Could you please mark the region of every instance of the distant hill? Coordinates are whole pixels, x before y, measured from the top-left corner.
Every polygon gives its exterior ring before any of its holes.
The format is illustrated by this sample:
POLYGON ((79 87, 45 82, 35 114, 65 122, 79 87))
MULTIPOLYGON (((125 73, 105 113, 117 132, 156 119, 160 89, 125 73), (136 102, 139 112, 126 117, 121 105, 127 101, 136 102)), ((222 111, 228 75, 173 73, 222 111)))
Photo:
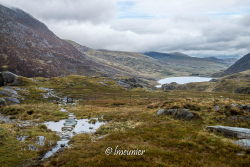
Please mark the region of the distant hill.
POLYGON ((172 69, 176 70, 177 71, 184 71, 189 73, 192 75, 210 75, 217 71, 219 71, 227 68, 229 65, 220 61, 218 61, 214 59, 209 59, 193 57, 187 55, 182 53, 177 52, 173 53, 169 53, 151 52, 146 52, 144 54, 160 61, 161 63, 170 65, 172 69))
POLYGON ((204 57, 203 59, 215 62, 225 64, 230 65, 234 64, 237 60, 236 58, 225 58, 221 59, 223 58, 211 57, 204 57))
POLYGON ((223 76, 232 74, 248 70, 250 70, 250 53, 244 56, 236 62, 221 74, 223 76))
POLYGON ((148 78, 161 78, 166 76, 179 75, 187 75, 187 73, 174 70, 167 65, 163 64, 159 61, 148 56, 139 53, 131 52, 114 51, 104 50, 97 50, 89 48, 85 46, 83 46, 73 41, 66 41, 68 42, 72 45, 79 51, 85 55, 91 60, 120 70, 125 71, 129 74, 148 78))

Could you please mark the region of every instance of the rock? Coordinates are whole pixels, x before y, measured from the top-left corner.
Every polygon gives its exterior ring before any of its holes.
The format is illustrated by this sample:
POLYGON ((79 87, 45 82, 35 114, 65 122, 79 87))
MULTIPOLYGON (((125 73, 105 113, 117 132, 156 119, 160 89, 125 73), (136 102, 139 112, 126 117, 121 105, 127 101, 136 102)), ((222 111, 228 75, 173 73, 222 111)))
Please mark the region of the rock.
POLYGON ((240 105, 239 108, 243 110, 245 110, 249 112, 250 112, 250 105, 240 105))
POLYGON ((216 79, 212 79, 208 82, 218 82, 220 80, 216 79))
POLYGON ((164 84, 162 85, 162 89, 165 91, 169 90, 173 90, 177 89, 179 85, 175 82, 173 82, 169 84, 164 84))
POLYGON ((73 98, 71 98, 67 97, 67 103, 74 103, 74 102, 73 98))
POLYGON ((19 141, 23 142, 29 137, 27 136, 18 136, 17 139, 19 141))
POLYGON ((0 72, 0 86, 13 85, 11 86, 19 85, 20 83, 19 79, 17 78, 19 78, 16 74, 6 71, 4 72, 0 72))
POLYGON ((157 115, 163 115, 166 111, 166 109, 160 109, 157 111, 157 115))
POLYGON ((123 87, 127 88, 128 89, 139 88, 143 88, 142 84, 140 83, 144 82, 134 77, 132 78, 122 79, 117 82, 117 83, 123 87))
POLYGON ((4 91, 8 92, 9 93, 13 96, 13 95, 17 96, 18 95, 17 91, 10 87, 4 87, 4 91))
POLYGON ((43 146, 45 145, 45 140, 47 139, 43 136, 39 136, 37 137, 38 139, 36 143, 37 144, 43 146))
POLYGON ((178 119, 189 120, 196 119, 200 119, 200 116, 198 114, 191 112, 187 109, 161 109, 157 111, 157 115, 171 115, 178 119))
POLYGON ((244 128, 235 127, 223 126, 208 126, 207 129, 213 131, 219 132, 226 136, 226 137, 230 137, 242 139, 250 139, 250 129, 244 128))
POLYGON ((8 105, 9 104, 20 104, 20 102, 17 98, 11 97, 6 97, 4 98, 8 105))
POLYGON ((28 150, 35 151, 39 150, 38 149, 37 147, 31 144, 28 145, 28 150))
POLYGON ((70 118, 66 120, 64 124, 64 126, 74 126, 78 123, 77 122, 75 119, 71 118, 70 118))
POLYGON ((238 140, 233 143, 237 145, 238 145, 243 148, 249 150, 250 148, 250 140, 248 139, 240 139, 242 140, 238 140))
POLYGON ((220 110, 220 108, 217 104, 215 107, 214 105, 214 111, 216 111, 216 112, 220 110))
POLYGON ((0 98, 0 106, 4 106, 7 105, 6 100, 4 98, 0 98))
POLYGON ((18 97, 18 95, 17 91, 16 91, 10 87, 5 87, 4 89, 0 91, 0 95, 6 96, 17 97, 18 97))

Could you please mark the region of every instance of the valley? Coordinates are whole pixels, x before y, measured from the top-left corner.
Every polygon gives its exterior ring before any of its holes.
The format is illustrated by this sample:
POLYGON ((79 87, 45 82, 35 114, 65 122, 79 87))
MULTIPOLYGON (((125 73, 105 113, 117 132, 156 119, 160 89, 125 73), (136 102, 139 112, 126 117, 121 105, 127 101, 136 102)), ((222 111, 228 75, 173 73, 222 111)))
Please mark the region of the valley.
POLYGON ((178 52, 165 52, 149 51, 145 52, 117 51, 102 49, 94 49, 70 40, 65 40, 58 37, 43 23, 21 9, 7 7, 0 4, 0 167, 109 167, 113 166, 126 167, 197 167, 246 167, 250 165, 250 53, 237 60, 233 58, 221 59, 213 56, 204 58, 194 57, 178 52))

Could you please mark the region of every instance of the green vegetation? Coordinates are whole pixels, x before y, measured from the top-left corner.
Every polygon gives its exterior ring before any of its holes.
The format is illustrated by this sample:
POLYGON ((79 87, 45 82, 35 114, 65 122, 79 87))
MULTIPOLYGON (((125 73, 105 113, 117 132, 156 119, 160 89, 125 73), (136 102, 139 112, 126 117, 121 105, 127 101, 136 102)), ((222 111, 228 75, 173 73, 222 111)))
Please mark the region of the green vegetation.
POLYGON ((16 166, 22 164, 32 164, 38 157, 44 153, 54 145, 58 139, 58 136, 57 136, 52 132, 48 130, 42 126, 26 127, 20 127, 16 125, 18 124, 0 124, 0 166, 3 167, 9 167, 16 166), (36 142, 37 140, 37 136, 45 136, 46 140, 45 139, 45 144, 44 146, 38 145, 36 142), (18 141, 16 138, 20 136, 28 136, 26 140, 24 141, 18 141), (35 146, 35 147, 39 149, 40 150, 29 150, 29 145, 35 146))
POLYGON ((67 114, 60 111, 60 109, 58 105, 51 103, 38 103, 34 104, 28 104, 12 105, 1 108, 0 109, 0 113, 6 115, 11 115, 12 120, 13 119, 28 120, 32 120, 36 122, 53 121, 57 121, 62 119, 67 118, 67 114))
MULTIPOLYGON (((37 158, 50 148, 58 138, 55 133, 48 130, 43 124, 24 127, 17 126, 17 123, 4 123, 0 124, 0 166, 15 166, 19 165, 28 166, 40 166, 44 167, 59 166, 67 167, 84 166, 171 166, 201 166, 208 167, 212 166, 233 167, 249 166, 250 162, 250 153, 233 144, 233 139, 226 138, 220 134, 212 133, 206 130, 206 126, 211 125, 224 125, 250 128, 250 124, 248 118, 250 113, 231 104, 238 104, 243 105, 250 104, 250 95, 223 93, 187 91, 172 91, 168 92, 139 89, 127 90, 119 86, 111 79, 105 78, 75 76, 59 77, 49 79, 43 78, 35 78, 31 84, 21 86, 19 92, 23 98, 22 104, 18 105, 5 106, 0 108, 0 113, 22 120, 28 120, 35 123, 41 123, 45 121, 59 120, 65 118, 66 114, 60 111, 59 105, 55 103, 56 97, 44 99, 42 94, 47 92, 38 88, 53 88, 57 95, 61 97, 71 97, 75 100, 77 100, 77 104, 64 106, 68 111, 74 113, 77 118, 91 118, 95 117, 107 123, 99 129, 93 134, 81 134, 74 136, 70 143, 71 147, 64 150, 48 160, 38 162, 37 158), (170 116, 156 116, 156 110, 165 108, 186 108, 196 113, 203 119, 199 120, 184 121, 175 119, 170 116), (145 154, 141 156, 128 156, 108 155, 104 154, 107 147, 111 147, 114 149, 117 145, 123 149, 141 149, 146 150, 145 154), (37 136, 46 136, 46 143, 45 147, 38 146, 35 143, 37 136), (40 149, 37 151, 22 150, 29 144, 35 145, 40 149), (30 136, 24 143, 16 140, 16 136, 30 136), (237 154, 244 152, 241 156, 237 154), (52 141, 52 145, 48 144, 52 141)), ((92 119, 89 121, 94 124, 96 121, 92 119)))

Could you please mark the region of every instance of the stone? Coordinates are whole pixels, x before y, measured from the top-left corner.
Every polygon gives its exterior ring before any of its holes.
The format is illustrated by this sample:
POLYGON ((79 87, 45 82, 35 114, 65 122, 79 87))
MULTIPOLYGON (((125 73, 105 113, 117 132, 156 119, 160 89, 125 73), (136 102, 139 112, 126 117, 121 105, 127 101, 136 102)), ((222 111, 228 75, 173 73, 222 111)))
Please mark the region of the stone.
POLYGON ((219 132, 223 134, 223 135, 227 137, 231 137, 241 139, 250 139, 250 129, 245 128, 233 127, 225 126, 221 126, 217 125, 219 126, 208 126, 207 129, 213 131, 219 132))
POLYGON ((17 91, 13 89, 10 87, 4 87, 4 89, 0 90, 0 95, 5 96, 17 97, 18 95, 17 91))
POLYGON ((139 88, 143 88, 143 84, 142 86, 143 81, 142 81, 137 78, 133 77, 133 78, 122 79, 117 82, 117 83, 123 87, 128 89, 139 88))
POLYGON ((19 141, 23 142, 29 137, 27 136, 18 136, 17 139, 19 141))
POLYGON ((8 71, 3 71, 5 72, 1 72, 0 75, 0 86, 13 85, 11 86, 19 85, 20 83, 19 79, 18 79, 19 77, 15 74, 8 71))
POLYGON ((243 148, 244 149, 245 149, 249 150, 250 148, 250 140, 248 139, 240 139, 242 140, 238 140, 233 143, 243 148))
POLYGON ((157 115, 163 115, 166 111, 166 109, 160 109, 157 111, 157 115))
POLYGON ((28 150, 35 151, 39 150, 38 149, 37 147, 31 144, 28 145, 28 150))
POLYGON ((43 146, 45 145, 45 140, 47 139, 43 136, 39 136, 37 137, 38 139, 36 143, 37 144, 43 146))
POLYGON ((74 103, 74 102, 73 98, 71 98, 67 97, 67 103, 74 103))
POLYGON ((189 120, 196 119, 200 119, 200 116, 198 114, 191 112, 187 109, 161 109, 157 111, 157 115, 170 115, 178 119, 189 120))
POLYGON ((175 82, 173 82, 169 84, 164 84, 163 83, 162 88, 164 91, 171 90, 176 90, 178 87, 180 85, 175 82))
POLYGON ((20 104, 20 102, 17 98, 11 97, 6 97, 4 98, 8 105, 9 104, 20 104))
POLYGON ((220 110, 220 108, 217 104, 215 107, 214 105, 214 111, 216 111, 216 112, 220 110))

